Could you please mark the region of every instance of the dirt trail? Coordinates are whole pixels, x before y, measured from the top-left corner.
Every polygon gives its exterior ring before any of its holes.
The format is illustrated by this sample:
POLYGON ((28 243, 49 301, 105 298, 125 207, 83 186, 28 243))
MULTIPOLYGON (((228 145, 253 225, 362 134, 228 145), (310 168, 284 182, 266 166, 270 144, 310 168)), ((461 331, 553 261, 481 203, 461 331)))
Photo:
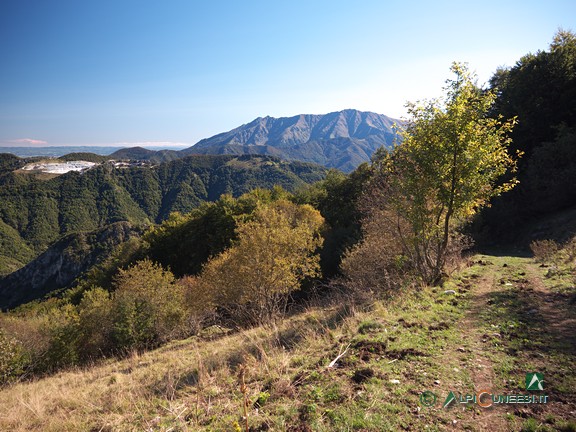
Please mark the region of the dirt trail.
POLYGON ((547 430, 560 430, 553 427, 555 421, 575 420, 576 416, 576 392, 571 381, 576 373, 576 318, 573 294, 564 294, 551 290, 543 281, 544 270, 529 258, 485 256, 479 262, 482 268, 476 274, 474 279, 460 287, 460 291, 467 294, 469 301, 466 313, 458 325, 461 336, 461 344, 446 350, 445 355, 459 358, 461 366, 467 371, 473 388, 464 389, 468 393, 488 390, 497 394, 521 394, 526 393, 522 382, 526 373, 532 371, 543 371, 552 383, 545 389, 552 402, 546 405, 503 405, 484 408, 474 405, 472 409, 461 409, 451 415, 458 414, 459 420, 453 424, 453 430, 495 431, 520 430, 529 417, 541 424, 552 422, 547 430))
MULTIPOLYGON (((464 348, 460 347, 456 349, 466 350, 469 354, 470 361, 461 360, 462 367, 467 369, 474 387, 468 391, 477 394, 483 391, 492 391, 500 389, 496 381, 493 363, 486 348, 487 336, 482 326, 481 313, 488 307, 489 295, 494 289, 497 282, 495 275, 491 272, 487 272, 471 284, 469 309, 459 326, 464 348)), ((462 421, 457 424, 461 430, 494 431, 502 431, 507 430, 507 424, 502 411, 491 408, 487 408, 480 411, 464 411, 462 421)))

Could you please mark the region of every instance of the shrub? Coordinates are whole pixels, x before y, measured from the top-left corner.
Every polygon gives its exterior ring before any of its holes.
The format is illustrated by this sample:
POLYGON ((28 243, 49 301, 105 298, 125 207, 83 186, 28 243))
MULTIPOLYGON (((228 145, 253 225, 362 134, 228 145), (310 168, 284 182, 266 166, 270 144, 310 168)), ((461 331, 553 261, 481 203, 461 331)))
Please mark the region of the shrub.
POLYGON ((407 278, 406 265, 405 259, 394 243, 386 241, 386 238, 375 235, 366 235, 363 241, 347 252, 341 264, 341 268, 344 279, 344 285, 355 301, 361 303, 371 300, 395 289, 407 278))
POLYGON ((51 309, 46 316, 47 325, 44 330, 48 338, 48 346, 46 352, 42 354, 41 362, 37 366, 42 370, 49 371, 53 371, 65 366, 75 365, 79 362, 78 347, 79 335, 78 314, 76 308, 72 305, 68 304, 58 308, 51 309))
POLYGON ((10 382, 22 375, 28 366, 29 358, 26 354, 21 344, 15 339, 6 335, 4 331, 0 328, 0 385, 2 385, 10 382))
POLYGON ((82 299, 78 307, 79 319, 79 352, 83 360, 88 360, 110 351, 113 347, 111 343, 112 325, 112 318, 111 314, 112 306, 112 301, 109 292, 101 288, 97 287, 84 292, 82 299))
POLYGON ((56 301, 47 301, 42 303, 30 306, 27 310, 6 315, 2 321, 0 326, 9 337, 17 342, 22 355, 26 360, 26 371, 37 373, 51 372, 63 367, 79 363, 78 348, 79 333, 78 314, 74 306, 56 301))
POLYGON ((112 327, 112 336, 117 348, 125 349, 130 348, 135 348, 139 349, 157 345, 185 333, 186 312, 184 304, 184 288, 176 283, 172 273, 149 260, 145 259, 124 270, 120 270, 115 280, 116 289, 112 297, 113 302, 111 314, 113 322, 112 327))
POLYGON ((559 248, 558 244, 553 240, 537 240, 530 243, 530 248, 534 255, 535 260, 542 263, 550 261, 557 252, 558 252, 559 248))
POLYGON ((224 307, 240 324, 259 324, 266 323, 285 312, 291 293, 299 288, 304 278, 316 276, 319 272, 319 257, 315 252, 321 245, 322 241, 319 235, 323 220, 318 211, 307 205, 298 205, 282 200, 270 204, 264 205, 255 211, 252 218, 240 223, 237 232, 238 239, 235 245, 210 261, 204 268, 199 280, 203 292, 213 292, 215 304, 224 307))
POLYGON ((185 276, 177 282, 184 290, 185 303, 188 313, 188 322, 187 326, 192 333, 196 333, 201 330, 208 320, 214 317, 216 306, 216 295, 211 284, 196 276, 185 276))

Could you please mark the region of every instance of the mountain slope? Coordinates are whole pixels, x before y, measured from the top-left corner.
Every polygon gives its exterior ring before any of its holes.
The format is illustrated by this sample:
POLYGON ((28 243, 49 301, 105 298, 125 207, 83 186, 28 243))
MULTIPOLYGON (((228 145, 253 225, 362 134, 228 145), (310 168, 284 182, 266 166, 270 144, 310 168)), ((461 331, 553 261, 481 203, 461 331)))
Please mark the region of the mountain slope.
POLYGON ((287 118, 276 118, 270 117, 258 118, 250 123, 221 134, 202 140, 192 147, 181 151, 182 154, 265 154, 277 156, 286 159, 318 163, 328 167, 340 169, 347 172, 351 171, 362 162, 368 161, 375 150, 382 146, 391 147, 395 136, 392 126, 396 121, 384 115, 354 110, 346 110, 323 115, 299 115, 287 118))
POLYGON ((127 222, 117 222, 94 232, 88 233, 77 233, 66 236, 55 243, 39 256, 25 266, 5 277, 0 279, 0 308, 10 308, 42 297, 53 290, 69 286, 79 274, 84 272, 111 253, 115 247, 133 237, 139 235, 138 230, 134 228, 127 222))
POLYGON ((547 269, 529 259, 502 255, 470 257, 473 264, 447 281, 454 295, 432 287, 403 290, 401 294, 352 311, 345 303, 323 308, 309 307, 274 326, 258 327, 226 335, 227 329, 214 325, 191 339, 173 342, 155 351, 135 352, 123 359, 102 361, 91 368, 76 368, 37 380, 23 381, 0 389, 0 402, 5 414, 0 417, 0 430, 16 431, 75 430, 160 430, 211 431, 242 430, 244 412, 251 431, 334 431, 355 430, 373 431, 396 430, 527 430, 570 431, 575 430, 576 390, 574 325, 576 313, 572 303, 576 293, 571 282, 559 275, 547 279, 547 269), (495 395, 548 394, 548 404, 501 403, 487 410, 474 402, 441 407, 450 391, 463 395, 474 395, 482 388, 495 395), (545 392, 527 391, 524 381, 527 370, 545 374, 545 392), (431 407, 420 395, 427 390, 437 396, 431 407))
POLYGON ((140 147, 130 147, 121 149, 107 156, 107 159, 120 160, 145 160, 157 163, 167 162, 181 158, 182 154, 174 150, 160 150, 156 151, 140 147))
POLYGON ((223 192, 237 196, 257 187, 268 188, 278 184, 288 190, 322 179, 327 171, 319 166, 297 162, 287 162, 267 156, 208 156, 196 155, 153 166, 136 166, 125 168, 115 168, 113 164, 108 162, 82 173, 72 172, 44 180, 39 176, 14 170, 22 166, 23 161, 10 155, 0 155, 0 244, 8 243, 16 245, 20 254, 15 254, 14 248, 1 248, 0 253, 0 274, 5 274, 23 265, 62 236, 72 233, 96 230, 115 222, 126 221, 137 225, 163 221, 172 211, 188 212, 206 200, 216 200, 223 192))

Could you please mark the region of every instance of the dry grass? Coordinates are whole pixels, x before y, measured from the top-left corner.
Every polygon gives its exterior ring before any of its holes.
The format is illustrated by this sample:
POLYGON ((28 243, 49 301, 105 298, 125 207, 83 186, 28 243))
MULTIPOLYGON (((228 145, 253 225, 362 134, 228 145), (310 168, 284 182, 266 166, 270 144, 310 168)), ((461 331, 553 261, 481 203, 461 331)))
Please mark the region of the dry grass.
MULTIPOLYGON (((311 311, 286 321, 281 327, 260 327, 209 341, 194 338, 173 343, 154 351, 141 354, 135 353, 120 361, 109 360, 93 367, 66 371, 53 376, 35 381, 16 384, 0 392, 0 430, 76 431, 83 430, 197 430, 209 425, 220 430, 232 429, 236 421, 240 420, 242 398, 236 376, 237 367, 243 363, 246 368, 246 382, 249 400, 256 400, 267 384, 269 391, 293 395, 292 374, 300 367, 291 365, 296 357, 304 359, 322 357, 325 345, 339 335, 325 327, 337 310, 311 311)), ((258 412, 251 408, 251 414, 257 416, 258 412)))
MULTIPOLYGON (((0 431, 245 431, 244 402, 239 371, 243 366, 250 431, 319 432, 422 430, 453 430, 455 422, 476 431, 479 419, 488 422, 493 414, 517 427, 524 417, 507 416, 505 409, 482 412, 472 409, 444 409, 440 406, 425 408, 420 405, 419 393, 426 389, 437 391, 440 399, 450 390, 469 392, 479 383, 476 365, 479 357, 489 359, 499 382, 520 382, 531 367, 522 365, 515 373, 509 366, 522 358, 505 350, 509 344, 524 343, 525 337, 506 339, 510 335, 501 329, 499 338, 485 339, 493 323, 510 324, 510 312, 499 302, 488 303, 487 294, 478 289, 480 281, 488 281, 485 290, 496 297, 509 287, 498 282, 521 272, 524 265, 545 272, 524 258, 498 257, 481 257, 470 267, 456 274, 440 288, 427 287, 403 293, 385 302, 375 302, 365 309, 352 311, 346 304, 323 308, 311 308, 274 326, 260 327, 232 334, 205 332, 212 340, 196 338, 173 342, 157 350, 141 354, 135 353, 122 360, 108 360, 89 368, 72 370, 32 382, 16 384, 0 391, 0 431), (490 311, 490 321, 465 318, 481 311, 490 311), (475 312, 470 306, 479 302, 489 305, 475 312), (333 368, 328 364, 346 350, 333 368)), ((573 357, 556 358, 547 349, 548 340, 532 350, 555 369, 571 368, 573 357)), ((569 408, 560 408, 553 413, 559 425, 568 420, 569 408)), ((558 395, 573 396, 573 389, 558 388, 558 395)), ((564 377, 566 388, 573 382, 564 377)), ((557 296, 558 304, 566 298, 557 296)), ((552 370, 546 376, 554 377, 552 370)))

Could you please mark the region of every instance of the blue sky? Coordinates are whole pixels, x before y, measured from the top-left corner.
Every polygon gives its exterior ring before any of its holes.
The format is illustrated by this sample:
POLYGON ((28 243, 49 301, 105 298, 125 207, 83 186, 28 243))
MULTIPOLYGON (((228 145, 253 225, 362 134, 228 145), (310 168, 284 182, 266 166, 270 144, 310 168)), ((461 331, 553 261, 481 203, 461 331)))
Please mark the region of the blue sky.
POLYGON ((228 130, 262 116, 289 116, 301 113, 319 114, 351 108, 376 112, 394 117, 404 116, 404 102, 439 96, 452 61, 466 61, 484 83, 499 66, 512 66, 525 54, 547 49, 557 28, 576 31, 576 1, 485 1, 481 2, 352 0, 234 1, 155 0, 0 0, 0 146, 31 145, 131 145, 167 143, 195 144, 198 140, 228 130))

